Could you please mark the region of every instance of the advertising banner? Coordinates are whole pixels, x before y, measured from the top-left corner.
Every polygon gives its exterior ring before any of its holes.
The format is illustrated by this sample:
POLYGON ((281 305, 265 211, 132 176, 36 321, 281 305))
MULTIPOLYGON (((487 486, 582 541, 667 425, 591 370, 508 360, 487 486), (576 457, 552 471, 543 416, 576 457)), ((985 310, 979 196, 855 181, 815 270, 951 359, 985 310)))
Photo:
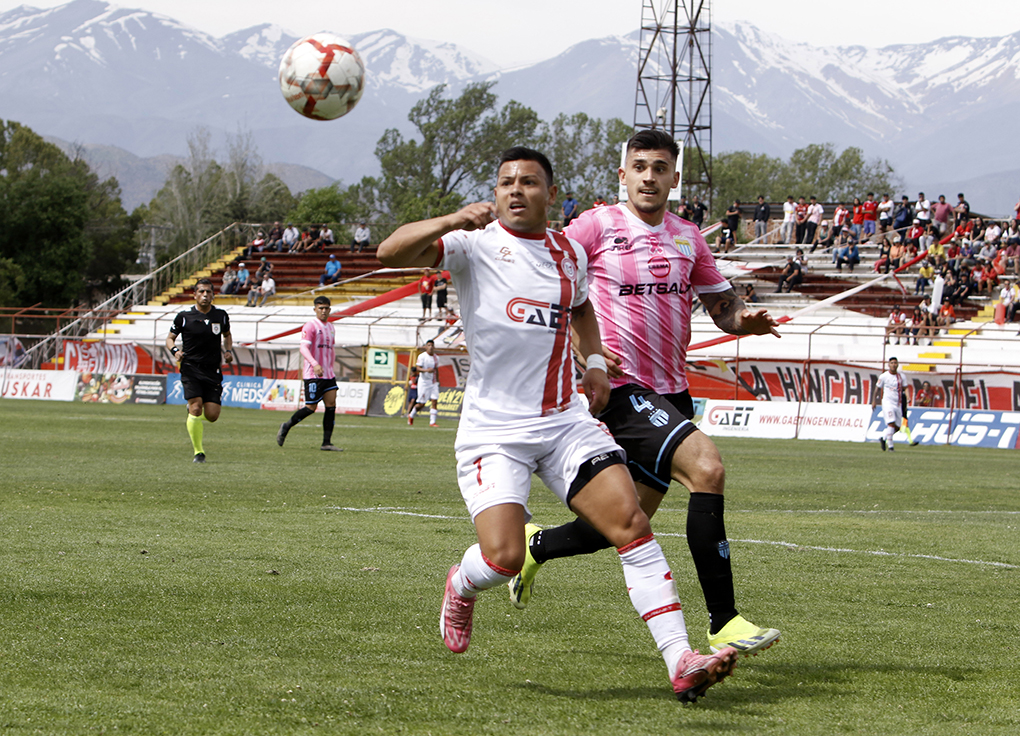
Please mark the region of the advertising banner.
POLYGON ((303 381, 292 379, 278 379, 269 381, 263 396, 261 408, 271 410, 295 411, 300 405, 300 399, 303 388, 303 381))
POLYGON ((134 375, 111 373, 86 373, 78 373, 74 399, 86 403, 118 403, 161 404, 165 402, 166 388, 165 376, 155 375, 134 375))
POLYGON ((14 399, 30 399, 64 401, 73 401, 77 374, 69 371, 34 371, 15 369, 13 370, 0 370, 0 397, 14 399))
MULTIPOLYGON (((405 384, 399 383, 374 383, 372 387, 371 399, 367 411, 369 416, 387 416, 391 417, 400 416, 404 413, 407 396, 405 384)), ((438 416, 447 419, 459 419, 464 393, 463 388, 441 388, 439 398, 437 402, 438 416)), ((427 409, 422 409, 426 414, 427 419, 427 409)))
POLYGON ((336 413, 341 414, 365 415, 367 411, 371 385, 363 382, 339 382, 336 399, 336 413))
POLYGON ((699 428, 706 434, 712 436, 750 437, 788 439, 794 438, 796 431, 798 405, 788 402, 743 402, 707 400, 699 428))
POLYGON ((112 344, 100 342, 69 341, 64 343, 64 369, 84 373, 123 374, 137 374, 151 369, 151 358, 147 352, 133 344, 112 344))
MULTIPOLYGON (((939 445, 950 444, 960 446, 1005 449, 1018 449, 1018 437, 1020 433, 1020 412, 972 411, 965 410, 949 411, 944 409, 910 408, 908 424, 912 439, 924 445, 939 445)), ((885 430, 885 423, 880 415, 881 409, 877 407, 872 414, 867 433, 867 440, 877 442, 885 430)), ((901 431, 894 437, 897 442, 907 442, 906 434, 901 431)))

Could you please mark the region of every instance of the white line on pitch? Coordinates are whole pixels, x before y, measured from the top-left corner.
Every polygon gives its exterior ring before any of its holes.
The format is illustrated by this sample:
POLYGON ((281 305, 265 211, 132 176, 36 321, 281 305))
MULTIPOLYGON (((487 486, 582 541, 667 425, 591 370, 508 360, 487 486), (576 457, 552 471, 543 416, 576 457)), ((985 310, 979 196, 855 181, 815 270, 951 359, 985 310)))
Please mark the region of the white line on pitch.
MULTIPOLYGON (((1020 566, 1006 563, 943 557, 934 555, 889 552, 882 550, 860 550, 803 545, 788 542, 750 539, 729 539, 730 542, 765 545, 793 549, 852 554, 909 558, 998 567, 1017 570, 1020 566)), ((425 518, 456 520, 469 520, 464 516, 446 516, 407 511, 397 507, 374 507, 370 508, 330 507, 334 510, 356 512, 369 512, 425 518)), ((666 537, 687 538, 685 534, 662 532, 656 532, 656 536, 666 537)))

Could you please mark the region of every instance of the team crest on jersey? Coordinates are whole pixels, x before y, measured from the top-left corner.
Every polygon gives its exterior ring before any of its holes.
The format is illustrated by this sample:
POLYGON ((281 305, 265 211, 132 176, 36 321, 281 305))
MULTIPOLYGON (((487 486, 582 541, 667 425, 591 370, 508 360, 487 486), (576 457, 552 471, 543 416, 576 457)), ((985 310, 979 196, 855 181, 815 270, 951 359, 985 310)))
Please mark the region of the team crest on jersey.
POLYGON ((221 325, 217 323, 212 323, 211 327, 213 335, 219 335, 221 330, 221 325))
POLYGON ((569 258, 564 258, 561 263, 561 269, 568 280, 574 281, 577 275, 577 267, 573 260, 569 258))
POLYGON ((688 257, 694 258, 694 252, 689 240, 682 236, 674 236, 673 240, 680 253, 688 257))

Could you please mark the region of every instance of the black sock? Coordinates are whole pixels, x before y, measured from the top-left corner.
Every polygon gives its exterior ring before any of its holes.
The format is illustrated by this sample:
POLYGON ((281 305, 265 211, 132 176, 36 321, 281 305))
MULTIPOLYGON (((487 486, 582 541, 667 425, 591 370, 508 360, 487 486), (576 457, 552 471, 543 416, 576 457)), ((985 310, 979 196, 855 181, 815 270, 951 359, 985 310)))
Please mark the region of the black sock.
POLYGON ((686 530, 688 543, 705 599, 711 622, 710 633, 716 633, 737 615, 730 560, 729 544, 726 535, 723 517, 724 499, 722 494, 700 493, 690 493, 686 530))
POLYGON ((553 559, 593 553, 613 546, 610 542, 588 523, 578 518, 572 522, 550 529, 544 529, 532 536, 530 544, 530 551, 535 560, 540 563, 553 559))
POLYGON ((330 445, 335 422, 335 407, 327 407, 324 412, 323 423, 323 445, 330 445))
POLYGON ((290 418, 286 423, 288 430, 300 422, 307 417, 315 413, 315 409, 306 405, 298 409, 290 418))

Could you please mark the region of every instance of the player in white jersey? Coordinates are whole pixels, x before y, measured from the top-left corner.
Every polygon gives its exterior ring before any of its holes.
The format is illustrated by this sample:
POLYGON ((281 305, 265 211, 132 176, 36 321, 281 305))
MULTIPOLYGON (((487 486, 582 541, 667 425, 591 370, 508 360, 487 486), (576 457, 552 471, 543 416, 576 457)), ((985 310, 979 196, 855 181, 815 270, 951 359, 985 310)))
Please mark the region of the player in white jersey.
POLYGON ((408 416, 408 424, 413 426, 413 420, 417 413, 426 403, 430 403, 430 427, 437 427, 439 389, 438 370, 438 360, 434 353, 434 340, 428 340, 425 345, 424 351, 418 355, 416 362, 418 373, 417 398, 408 416))
POLYGON ((671 572, 639 503, 619 448, 602 425, 584 410, 575 390, 569 327, 574 324, 581 353, 590 357, 582 384, 594 412, 604 406, 610 389, 595 316, 587 297, 586 255, 577 243, 545 227, 548 209, 557 200, 550 162, 539 152, 517 146, 503 153, 498 169, 494 203, 474 203, 453 214, 402 226, 379 246, 378 258, 390 267, 440 267, 450 271, 461 303, 465 337, 472 360, 455 448, 460 488, 474 523, 478 540, 448 572, 440 620, 444 641, 453 652, 464 652, 469 645, 475 599, 478 592, 504 584, 520 571, 525 559, 524 523, 531 517, 527 505, 533 471, 574 512, 589 520, 618 550, 632 603, 647 624, 666 661, 674 691, 680 700, 693 700, 732 671, 738 653, 729 647, 707 658, 691 650, 671 572))
MULTIPOLYGON (((777 334, 776 323, 764 309, 749 310, 718 270, 705 240, 694 225, 668 212, 668 194, 680 178, 675 166, 679 150, 670 137, 661 131, 641 131, 629 140, 625 165, 618 173, 629 194, 627 203, 586 211, 565 233, 581 243, 589 259, 590 296, 604 339, 613 390, 606 408, 599 416, 623 448, 645 512, 651 518, 674 479, 690 490, 686 535, 710 616, 709 645, 716 650, 732 646, 747 655, 766 649, 779 639, 780 630, 753 625, 736 610, 729 546, 724 525, 724 467, 716 445, 691 422, 694 412, 685 371, 686 351, 690 337, 692 291, 696 292, 719 328, 730 334, 777 334)), ((533 580, 542 563, 551 559, 595 552, 611 544, 585 521, 579 520, 551 529, 528 526, 528 552, 522 573, 509 584, 513 604, 522 609, 530 599, 533 580)))
POLYGON ((299 409, 285 422, 280 425, 277 436, 277 443, 282 447, 291 428, 307 417, 315 414, 317 405, 321 400, 324 406, 322 450, 338 452, 343 449, 332 444, 332 435, 335 423, 337 384, 333 367, 335 359, 335 329, 328 319, 331 309, 331 303, 328 297, 318 295, 313 302, 316 318, 309 321, 302 327, 300 350, 303 357, 303 369, 305 405, 299 409))
POLYGON ((888 370, 880 375, 877 380, 873 400, 873 408, 878 406, 879 398, 881 394, 881 413, 886 426, 883 435, 879 440, 882 451, 894 451, 894 436, 899 429, 903 419, 903 412, 902 405, 904 386, 904 378, 898 371, 898 359, 893 357, 888 360, 888 370))

